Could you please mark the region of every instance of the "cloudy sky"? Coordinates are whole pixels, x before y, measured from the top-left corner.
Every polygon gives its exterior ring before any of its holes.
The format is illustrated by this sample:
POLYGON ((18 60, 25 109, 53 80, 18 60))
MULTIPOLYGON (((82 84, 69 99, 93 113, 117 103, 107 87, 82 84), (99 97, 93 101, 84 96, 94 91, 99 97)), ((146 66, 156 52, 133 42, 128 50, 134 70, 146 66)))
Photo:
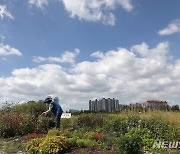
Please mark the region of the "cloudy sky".
POLYGON ((58 96, 65 111, 70 108, 77 109, 87 109, 89 99, 113 97, 119 99, 122 104, 152 99, 166 100, 172 104, 180 104, 180 4, 180 0, 160 0, 156 1, 142 0, 22 0, 0 0, 0 107, 5 102, 18 102, 43 99, 47 96, 58 96))

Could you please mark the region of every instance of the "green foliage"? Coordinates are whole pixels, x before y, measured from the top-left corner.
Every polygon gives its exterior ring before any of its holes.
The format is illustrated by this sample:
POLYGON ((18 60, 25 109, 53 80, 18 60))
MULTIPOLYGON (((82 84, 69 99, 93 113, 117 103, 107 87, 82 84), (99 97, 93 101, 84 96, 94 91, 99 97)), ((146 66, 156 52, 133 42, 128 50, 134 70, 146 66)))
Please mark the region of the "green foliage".
POLYGON ((46 110, 46 106, 42 103, 31 102, 22 104, 14 105, 8 105, 3 108, 4 109, 0 111, 0 137, 12 137, 18 135, 23 135, 28 133, 32 133, 34 131, 46 132, 48 128, 50 128, 53 122, 49 120, 42 120, 42 118, 39 118, 38 120, 38 115, 44 111, 46 110))
POLYGON ((84 133, 84 138, 87 139, 93 140, 96 139, 96 133, 91 131, 84 133))
POLYGON ((119 138, 117 145, 118 148, 120 152, 128 154, 135 154, 139 152, 142 148, 142 141, 141 137, 137 134, 136 133, 132 134, 126 133, 128 134, 126 134, 119 138))
POLYGON ((48 136, 44 138, 41 138, 33 139, 26 143, 26 149, 28 152, 35 153, 45 154, 46 153, 59 153, 66 149, 68 146, 67 138, 65 136, 61 135, 62 136, 48 136))
POLYGON ((13 106, 12 105, 11 111, 15 112, 19 112, 28 113, 36 117, 46 110, 46 107, 44 103, 36 102, 29 102, 27 103, 21 104, 13 106))
POLYGON ((105 130, 110 131, 108 130, 112 131, 119 132, 123 134, 127 132, 127 127, 126 118, 120 117, 121 116, 117 117, 112 117, 112 116, 108 118, 106 123, 105 124, 105 130))
POLYGON ((51 129, 48 131, 47 136, 59 136, 63 133, 62 132, 55 128, 51 129))
POLYGON ((80 148, 93 147, 97 145, 97 143, 95 141, 88 139, 72 138, 69 138, 68 141, 69 146, 72 147, 82 147, 80 148))
POLYGON ((131 135, 135 134, 139 136, 140 136, 142 143, 143 148, 147 150, 151 148, 153 145, 155 140, 153 136, 153 133, 149 130, 146 128, 141 128, 140 126, 136 128, 132 128, 127 134, 131 135))
POLYGON ((68 143, 69 147, 77 147, 77 138, 68 138, 68 143))
POLYGON ((111 116, 108 118, 106 123, 105 124, 105 129, 107 130, 116 131, 114 132, 119 132, 120 134, 124 134, 128 132, 130 129, 138 126, 140 119, 140 117, 134 115, 132 116, 124 117, 120 116, 114 117, 116 116, 111 116))
POLYGON ((170 129, 169 133, 168 137, 169 135, 169 140, 174 141, 172 140, 176 141, 180 141, 180 123, 179 125, 177 124, 175 125, 171 125, 169 129, 170 129))
POLYGON ((42 133, 47 133, 49 129, 54 127, 55 126, 54 119, 54 118, 40 117, 39 117, 36 124, 36 131, 42 133))
MULTIPOLYGON (((82 133, 84 132, 80 131, 74 130, 76 131, 70 132, 72 134, 70 135, 69 136, 68 143, 69 147, 82 147, 82 148, 86 147, 90 147, 94 145, 95 145, 95 132, 88 132, 82 133), (94 142, 93 140, 94 138, 94 142)), ((63 132, 58 130, 54 128, 54 129, 49 130, 47 136, 59 136, 63 134, 64 132, 65 134, 66 137, 68 132, 68 134, 69 134, 68 131, 63 131, 63 132)))
POLYGON ((103 127, 105 120, 107 116, 106 114, 82 114, 78 116, 78 126, 81 127, 89 128, 94 129, 96 127, 103 127))
POLYGON ((77 128, 78 126, 77 117, 73 116, 71 118, 67 119, 66 118, 62 119, 61 120, 61 127, 62 129, 71 128, 77 128))
POLYGON ((76 142, 78 147, 82 147, 83 148, 93 146, 92 141, 89 139, 77 139, 77 141, 76 142))
POLYGON ((161 118, 162 117, 150 117, 152 118, 142 119, 140 123, 141 127, 149 129, 152 133, 154 137, 154 138, 158 138, 167 140, 169 139, 171 130, 170 131, 169 123, 161 118))

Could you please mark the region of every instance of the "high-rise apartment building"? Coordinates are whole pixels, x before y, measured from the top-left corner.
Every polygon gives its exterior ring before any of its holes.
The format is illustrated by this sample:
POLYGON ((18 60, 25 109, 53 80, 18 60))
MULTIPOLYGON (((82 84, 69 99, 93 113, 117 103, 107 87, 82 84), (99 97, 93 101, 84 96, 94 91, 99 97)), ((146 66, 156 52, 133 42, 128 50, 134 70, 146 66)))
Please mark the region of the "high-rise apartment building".
POLYGON ((92 111, 105 111, 110 112, 119 111, 119 100, 115 99, 116 98, 110 99, 112 98, 108 98, 106 99, 105 98, 98 100, 96 99, 92 101, 91 99, 89 102, 89 110, 92 111))

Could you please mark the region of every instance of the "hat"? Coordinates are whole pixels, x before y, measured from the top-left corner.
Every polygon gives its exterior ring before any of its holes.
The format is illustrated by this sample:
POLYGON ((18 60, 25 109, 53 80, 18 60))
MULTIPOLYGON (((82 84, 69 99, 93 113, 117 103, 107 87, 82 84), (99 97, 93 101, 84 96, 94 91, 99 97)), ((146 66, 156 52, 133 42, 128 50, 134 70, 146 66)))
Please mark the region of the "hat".
POLYGON ((49 103, 53 100, 52 99, 51 97, 47 97, 44 101, 44 103, 49 103))

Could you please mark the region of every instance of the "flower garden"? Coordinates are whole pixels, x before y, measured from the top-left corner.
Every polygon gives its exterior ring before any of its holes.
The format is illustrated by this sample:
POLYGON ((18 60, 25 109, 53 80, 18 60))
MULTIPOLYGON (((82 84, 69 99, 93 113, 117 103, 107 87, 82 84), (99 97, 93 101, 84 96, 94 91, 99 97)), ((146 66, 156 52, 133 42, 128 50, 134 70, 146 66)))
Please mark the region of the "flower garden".
POLYGON ((0 153, 19 153, 17 152, 26 153, 42 154, 55 153, 104 153, 124 153, 128 154, 145 153, 180 153, 179 145, 167 146, 169 145, 161 146, 154 146, 154 143, 176 141, 176 143, 180 142, 180 112, 160 111, 149 111, 145 112, 129 111, 129 110, 117 113, 113 113, 109 114, 105 113, 82 113, 78 115, 74 115, 69 119, 61 119, 61 129, 59 130, 54 129, 54 117, 44 117, 38 116, 47 109, 43 104, 32 102, 24 104, 3 108, 0 112, 0 153))

